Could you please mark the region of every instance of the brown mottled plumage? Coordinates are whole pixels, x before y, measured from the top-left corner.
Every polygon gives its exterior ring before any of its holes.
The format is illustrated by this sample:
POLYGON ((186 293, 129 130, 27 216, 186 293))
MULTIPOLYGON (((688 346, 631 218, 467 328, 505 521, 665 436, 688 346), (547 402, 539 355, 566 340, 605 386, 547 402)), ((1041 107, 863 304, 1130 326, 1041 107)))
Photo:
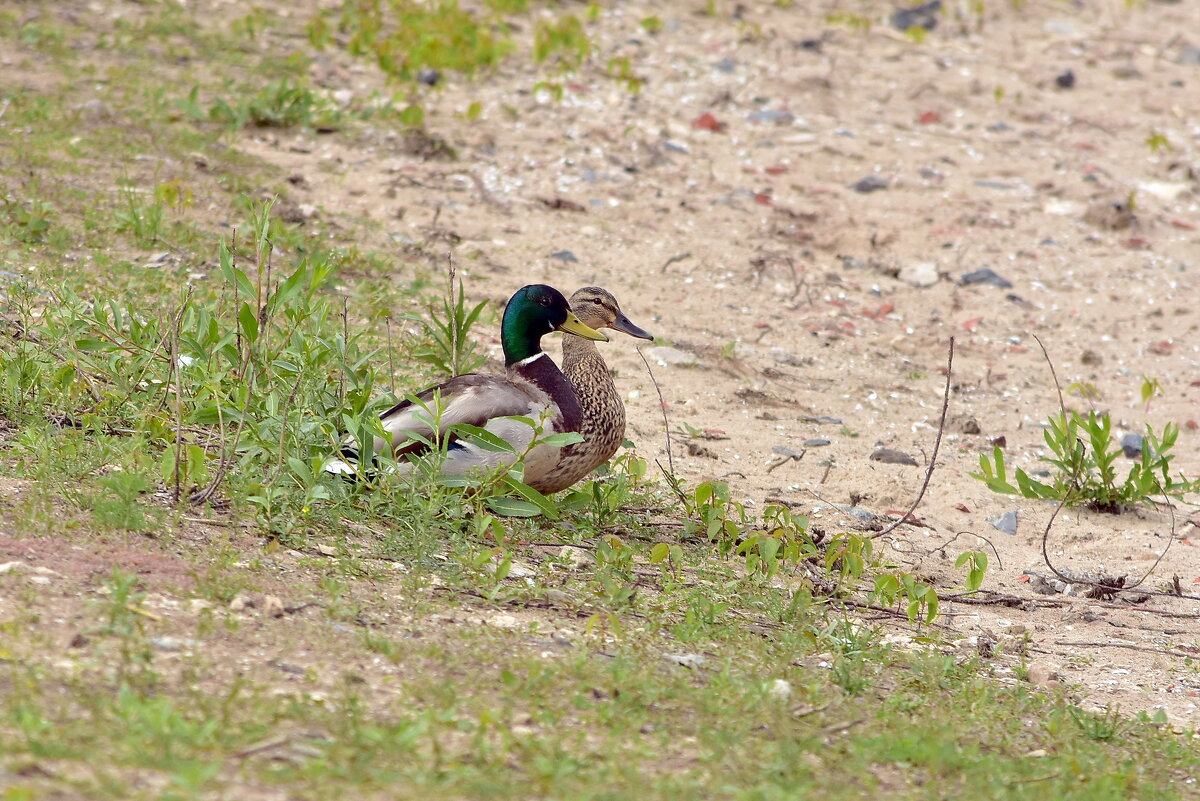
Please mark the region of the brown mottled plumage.
MULTIPOLYGON (((563 342, 563 358, 562 371, 574 387, 582 412, 582 420, 578 430, 585 441, 566 447, 554 468, 530 484, 543 493, 557 492, 579 481, 610 459, 619 447, 624 437, 626 420, 624 404, 616 389, 607 365, 597 348, 591 343, 579 337, 564 337, 563 342)), ((598 330, 607 327, 643 339, 654 340, 652 335, 635 325, 624 315, 612 294, 599 287, 585 287, 575 292, 570 299, 571 308, 583 324, 598 330)))

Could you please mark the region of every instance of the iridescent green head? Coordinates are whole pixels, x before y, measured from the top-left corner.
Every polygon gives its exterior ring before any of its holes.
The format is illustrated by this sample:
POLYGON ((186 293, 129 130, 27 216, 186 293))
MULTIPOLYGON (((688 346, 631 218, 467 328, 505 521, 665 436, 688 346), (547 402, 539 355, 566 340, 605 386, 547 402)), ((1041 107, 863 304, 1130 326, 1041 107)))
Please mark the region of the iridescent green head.
POLYGON ((506 305, 502 322, 501 335, 506 364, 510 366, 517 362, 533 357, 542 352, 540 341, 544 335, 557 331, 562 331, 596 341, 608 341, 606 335, 582 323, 574 313, 565 297, 555 289, 546 285, 528 285, 517 291, 506 305))

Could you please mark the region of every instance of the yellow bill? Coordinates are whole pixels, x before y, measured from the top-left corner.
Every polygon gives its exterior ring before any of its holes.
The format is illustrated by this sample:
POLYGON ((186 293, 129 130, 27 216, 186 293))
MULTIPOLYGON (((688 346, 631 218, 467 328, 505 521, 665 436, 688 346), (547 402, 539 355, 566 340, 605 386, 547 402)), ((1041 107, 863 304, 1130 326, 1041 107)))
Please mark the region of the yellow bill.
POLYGON ((590 340, 599 341, 609 341, 607 335, 588 326, 581 322, 574 312, 568 312, 567 320, 558 329, 590 340))

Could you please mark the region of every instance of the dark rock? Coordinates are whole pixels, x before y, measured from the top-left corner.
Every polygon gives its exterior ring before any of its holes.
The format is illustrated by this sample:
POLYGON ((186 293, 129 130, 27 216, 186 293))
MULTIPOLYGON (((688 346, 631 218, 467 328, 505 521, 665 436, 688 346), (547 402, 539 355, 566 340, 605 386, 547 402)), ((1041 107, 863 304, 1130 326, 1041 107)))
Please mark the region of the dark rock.
POLYGON ((1135 433, 1127 433, 1121 437, 1121 446, 1124 454, 1127 458, 1134 459, 1140 458, 1143 450, 1143 436, 1135 433))
POLYGON ((998 274, 990 268, 982 268, 971 272, 963 274, 961 280, 963 285, 986 284, 1005 289, 1013 287, 1012 283, 998 274))
POLYGON ((868 175, 849 186, 856 191, 864 194, 889 188, 889 182, 885 179, 876 175, 868 175))
POLYGON ((822 438, 811 438, 813 439, 808 439, 803 442, 804 447, 820 447, 827 446, 831 444, 830 440, 822 438))
POLYGON ((734 72, 736 65, 732 58, 725 57, 714 64, 714 68, 719 71, 726 74, 730 74, 734 72))
POLYGON ((441 76, 439 71, 435 69, 427 69, 418 70, 417 81, 428 86, 435 86, 440 82, 441 76))
POLYGON ((898 9, 891 15, 890 20, 893 27, 901 31, 906 31, 912 28, 922 28, 926 30, 932 30, 936 27, 938 20, 938 13, 942 6, 941 0, 932 0, 907 9, 898 9))
POLYGON ((1088 349, 1083 352, 1080 358, 1082 364, 1089 366, 1097 366, 1101 364, 1103 360, 1099 354, 1092 350, 1088 349))
POLYGON ((1076 78, 1072 70, 1067 70, 1067 71, 1055 77, 1055 84, 1062 89, 1071 89, 1075 86, 1076 78))
POLYGON ((887 464, 898 464, 914 466, 918 465, 917 461, 910 455, 901 451, 889 448, 878 448, 869 457, 871 461, 875 461, 887 464))
POLYGON ((566 262, 578 262, 578 259, 572 251, 568 250, 561 250, 550 254, 550 258, 560 260, 566 262))
POLYGON ((961 429, 963 433, 968 434, 976 435, 981 433, 981 428, 977 420, 973 417, 968 417, 962 421, 961 429))

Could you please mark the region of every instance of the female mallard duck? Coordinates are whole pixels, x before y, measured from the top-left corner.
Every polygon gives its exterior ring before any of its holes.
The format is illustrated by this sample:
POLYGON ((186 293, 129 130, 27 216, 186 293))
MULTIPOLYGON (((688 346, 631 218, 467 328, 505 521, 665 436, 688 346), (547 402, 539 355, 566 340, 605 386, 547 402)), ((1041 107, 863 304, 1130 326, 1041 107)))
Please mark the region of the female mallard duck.
MULTIPOLYGON (((606 341, 608 336, 580 322, 561 293, 546 285, 529 285, 517 291, 507 303, 502 320, 501 337, 506 366, 506 375, 472 374, 460 375, 416 395, 419 404, 407 399, 380 415, 384 429, 390 436, 390 443, 377 437, 375 444, 376 453, 389 446, 397 458, 428 452, 430 443, 449 436, 447 455, 440 468, 443 474, 459 475, 477 470, 488 471, 515 460, 514 454, 489 450, 446 431, 450 426, 463 423, 483 428, 510 444, 516 453, 523 453, 535 437, 533 428, 509 416, 522 416, 544 421, 542 434, 579 432, 584 417, 576 390, 541 347, 542 336, 557 330, 588 339, 606 341), (430 412, 439 410, 436 432, 430 412)), ((565 449, 540 444, 524 456, 524 482, 536 487, 555 472, 565 449)), ((347 474, 357 472, 348 464, 337 459, 325 469, 347 474)), ((341 454, 357 460, 357 449, 351 441, 341 454)))
MULTIPOLYGON (((527 475, 526 482, 543 493, 557 492, 575 483, 609 460, 623 441, 626 421, 624 404, 614 385, 609 369, 595 345, 582 338, 568 337, 563 339, 563 362, 562 371, 573 386, 582 412, 582 419, 578 430, 585 441, 565 447, 554 469, 533 482, 527 475)), ((641 339, 654 340, 652 335, 634 324, 623 314, 614 296, 600 287, 584 287, 573 293, 570 302, 572 309, 584 325, 597 329, 608 327, 641 339)))

